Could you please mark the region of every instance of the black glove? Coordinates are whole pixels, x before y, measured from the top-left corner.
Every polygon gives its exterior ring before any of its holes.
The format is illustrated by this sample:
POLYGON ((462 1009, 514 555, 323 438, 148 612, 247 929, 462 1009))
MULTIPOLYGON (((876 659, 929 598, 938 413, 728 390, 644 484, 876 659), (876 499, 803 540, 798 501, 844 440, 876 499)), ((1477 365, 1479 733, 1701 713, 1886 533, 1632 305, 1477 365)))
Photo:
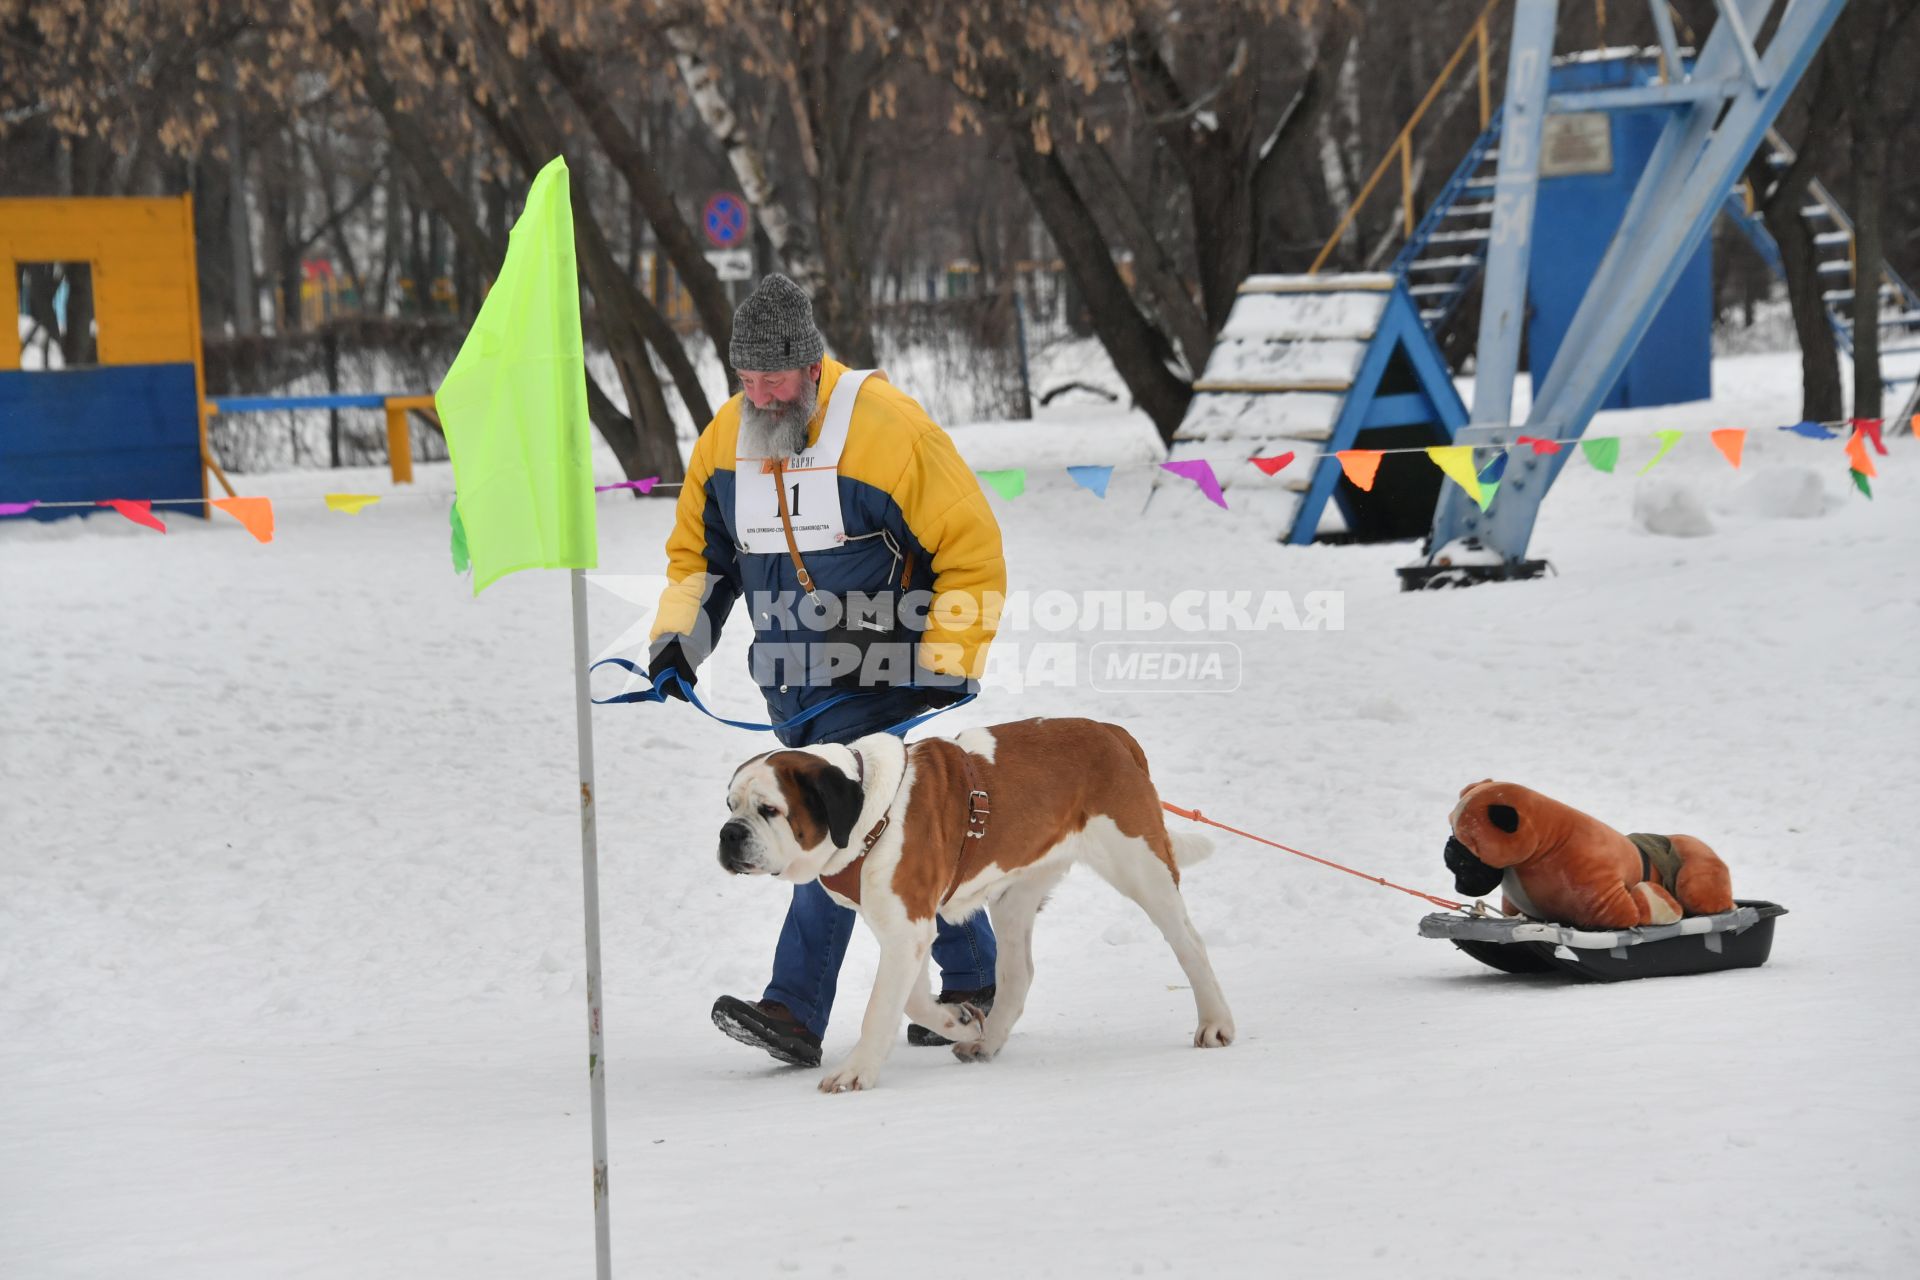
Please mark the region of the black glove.
POLYGON ((686 691, 696 683, 694 667, 687 659, 678 641, 667 641, 654 655, 648 669, 648 677, 654 688, 663 690, 666 695, 685 701, 689 700, 686 691), (676 673, 680 679, 662 685, 663 678, 676 673))
POLYGON ((963 684, 957 685, 929 686, 920 688, 920 694, 923 702, 930 707, 936 708, 949 706, 960 701, 968 695, 969 689, 963 684))

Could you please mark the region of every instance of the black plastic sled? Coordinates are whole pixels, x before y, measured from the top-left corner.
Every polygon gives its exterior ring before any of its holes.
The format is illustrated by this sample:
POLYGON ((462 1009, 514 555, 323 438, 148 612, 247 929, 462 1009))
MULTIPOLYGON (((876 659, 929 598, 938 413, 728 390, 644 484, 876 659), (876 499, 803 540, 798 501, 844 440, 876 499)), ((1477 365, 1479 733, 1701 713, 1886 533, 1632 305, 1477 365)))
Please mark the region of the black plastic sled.
POLYGON ((1764 900, 1736 900, 1735 910, 1708 916, 1687 917, 1674 924, 1615 930, 1586 930, 1519 917, 1449 913, 1431 913, 1420 921, 1419 936, 1448 939, 1468 955, 1496 969, 1516 974, 1561 973, 1581 980, 1608 982, 1651 977, 1704 973, 1761 966, 1770 955, 1776 918, 1787 913, 1786 908, 1764 900))

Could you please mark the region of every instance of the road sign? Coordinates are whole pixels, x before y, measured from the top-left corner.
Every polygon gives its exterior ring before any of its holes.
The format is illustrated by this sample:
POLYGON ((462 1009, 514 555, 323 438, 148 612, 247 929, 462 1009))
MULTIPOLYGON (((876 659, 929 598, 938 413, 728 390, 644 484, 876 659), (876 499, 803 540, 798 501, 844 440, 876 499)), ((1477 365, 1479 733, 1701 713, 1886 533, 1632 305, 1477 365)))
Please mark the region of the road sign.
POLYGON ((746 281, 753 279, 753 260, 751 250, 744 248, 707 251, 705 256, 713 267, 719 280, 723 282, 746 281))
POLYGON ((745 198, 736 193, 723 191, 712 195, 704 207, 703 222, 705 232, 711 244, 720 249, 729 249, 744 242, 748 234, 749 216, 745 198))

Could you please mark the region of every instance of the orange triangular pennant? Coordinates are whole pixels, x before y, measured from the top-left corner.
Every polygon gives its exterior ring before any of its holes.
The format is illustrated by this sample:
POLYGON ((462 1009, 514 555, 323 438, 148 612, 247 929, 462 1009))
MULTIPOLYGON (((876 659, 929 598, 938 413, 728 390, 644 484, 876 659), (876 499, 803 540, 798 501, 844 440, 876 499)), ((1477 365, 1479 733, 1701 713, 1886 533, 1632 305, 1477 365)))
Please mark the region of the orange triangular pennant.
POLYGON ((228 513, 236 519, 261 543, 271 542, 274 534, 274 516, 271 500, 263 497, 232 497, 213 500, 211 505, 228 513))
POLYGON ((1865 443, 1865 434, 1857 427, 1846 445, 1846 451, 1852 470, 1868 477, 1875 477, 1877 473, 1865 443))
POLYGON ((1340 463, 1346 478, 1363 491, 1370 491, 1373 485, 1384 454, 1381 450, 1350 449, 1336 452, 1336 456, 1340 463))
POLYGON ((1742 429, 1720 429, 1710 432, 1710 440, 1723 454, 1734 468, 1740 468, 1746 431, 1742 429))

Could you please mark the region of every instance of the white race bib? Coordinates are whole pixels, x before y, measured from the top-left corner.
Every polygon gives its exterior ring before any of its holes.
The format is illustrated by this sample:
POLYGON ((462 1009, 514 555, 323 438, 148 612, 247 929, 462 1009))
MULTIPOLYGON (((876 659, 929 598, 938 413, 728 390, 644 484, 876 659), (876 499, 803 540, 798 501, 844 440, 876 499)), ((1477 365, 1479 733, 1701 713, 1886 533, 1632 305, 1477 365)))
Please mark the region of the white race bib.
MULTIPOLYGON (((846 540, 838 483, 838 468, 859 389, 874 369, 842 372, 829 401, 819 437, 808 450, 784 460, 786 498, 795 543, 802 552, 837 548, 846 540)), ((740 455, 737 449, 734 494, 734 527, 741 550, 756 554, 787 554, 788 545, 780 514, 774 476, 763 458, 740 455)))

